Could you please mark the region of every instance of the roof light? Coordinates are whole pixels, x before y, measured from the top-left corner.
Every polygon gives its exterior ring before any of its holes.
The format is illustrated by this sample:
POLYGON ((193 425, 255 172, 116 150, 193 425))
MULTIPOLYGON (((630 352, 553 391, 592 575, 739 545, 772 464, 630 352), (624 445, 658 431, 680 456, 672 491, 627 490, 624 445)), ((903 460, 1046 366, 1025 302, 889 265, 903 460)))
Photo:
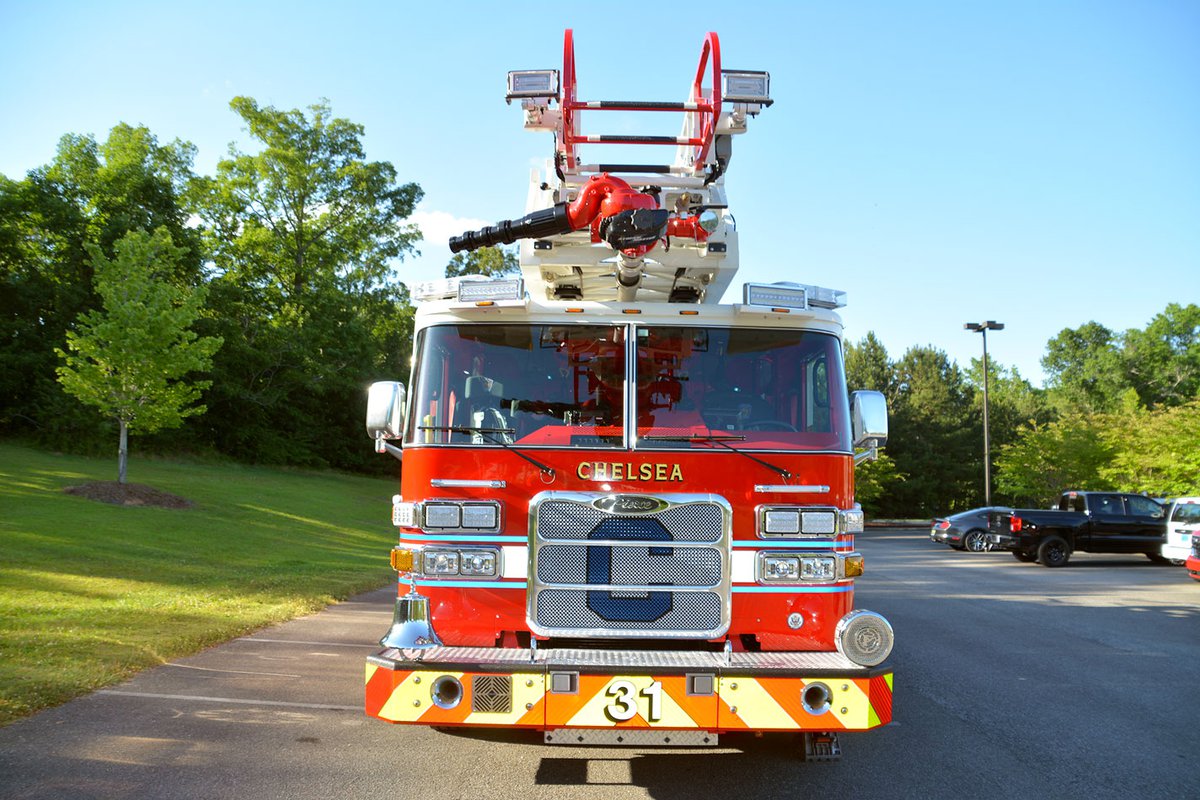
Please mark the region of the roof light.
POLYGON ((722 97, 725 102, 756 104, 770 106, 773 102, 769 95, 769 73, 764 71, 744 71, 722 70, 722 97))
POLYGON ((802 310, 812 308, 836 309, 846 306, 846 291, 790 282, 777 282, 772 284, 745 284, 743 302, 748 305, 769 307, 774 311, 786 308, 802 310))
POLYGON ((523 295, 523 281, 519 278, 512 279, 460 282, 457 288, 457 294, 459 302, 473 302, 520 299, 523 295))
POLYGON ((802 309, 807 309, 807 293, 806 288, 795 284, 768 284, 744 284, 744 303, 750 305, 802 309))
POLYGON ((506 101, 522 98, 559 98, 559 75, 558 70, 531 70, 509 71, 507 84, 506 101))

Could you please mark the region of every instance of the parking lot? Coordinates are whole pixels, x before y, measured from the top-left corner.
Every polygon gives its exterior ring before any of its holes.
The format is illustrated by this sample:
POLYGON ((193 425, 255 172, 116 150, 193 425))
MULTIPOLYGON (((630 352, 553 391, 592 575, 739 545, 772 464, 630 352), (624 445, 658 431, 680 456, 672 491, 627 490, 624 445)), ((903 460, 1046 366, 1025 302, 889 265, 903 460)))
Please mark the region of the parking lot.
POLYGON ((895 627, 895 722, 882 730, 843 736, 844 759, 836 764, 805 764, 797 758, 794 740, 784 737, 725 736, 715 751, 546 747, 536 735, 508 731, 460 734, 385 725, 361 712, 363 660, 390 621, 391 587, 144 673, 135 679, 0 730, 0 796, 16 798, 378 797, 469 798, 799 797, 809 795, 857 797, 1195 797, 1196 727, 1196 668, 1200 660, 1200 585, 1177 567, 1154 566, 1142 556, 1077 555, 1065 569, 1019 563, 1007 553, 963 553, 929 542, 927 530, 873 530, 859 538, 868 571, 858 582, 857 605, 884 613, 895 627))

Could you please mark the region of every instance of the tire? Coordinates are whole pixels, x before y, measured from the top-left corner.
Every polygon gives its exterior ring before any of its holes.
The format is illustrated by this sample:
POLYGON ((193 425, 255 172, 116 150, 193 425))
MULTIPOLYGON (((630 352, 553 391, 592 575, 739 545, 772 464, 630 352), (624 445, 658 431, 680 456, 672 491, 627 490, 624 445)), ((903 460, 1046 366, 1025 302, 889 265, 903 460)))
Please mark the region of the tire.
POLYGON ((965 549, 970 552, 984 552, 988 550, 988 544, 985 531, 975 529, 967 532, 964 536, 962 540, 965 549))
POLYGON ((1025 563, 1031 563, 1037 560, 1036 554, 1028 553, 1018 550, 1012 551, 1015 558, 1019 561, 1025 563))
POLYGON ((1043 540, 1038 549, 1038 560, 1043 566, 1051 568, 1063 567, 1068 563, 1070 556, 1070 549, 1065 540, 1057 536, 1050 536, 1043 540))
POLYGON ((1169 565, 1179 563, 1163 556, 1159 553, 1147 552, 1145 554, 1152 563, 1158 565, 1169 565))

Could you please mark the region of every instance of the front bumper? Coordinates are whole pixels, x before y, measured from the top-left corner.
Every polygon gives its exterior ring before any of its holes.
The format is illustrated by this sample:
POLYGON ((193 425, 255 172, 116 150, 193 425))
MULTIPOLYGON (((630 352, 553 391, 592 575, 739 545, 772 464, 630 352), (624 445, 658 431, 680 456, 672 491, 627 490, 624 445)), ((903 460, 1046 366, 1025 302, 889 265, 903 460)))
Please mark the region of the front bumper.
POLYGON ((387 648, 366 659, 365 713, 388 722, 445 726, 519 727, 545 731, 571 729, 685 730, 690 731, 864 731, 891 722, 893 673, 889 664, 863 669, 836 652, 750 652, 732 653, 563 649, 547 650, 447 647, 436 647, 419 651, 387 648), (457 681, 462 691, 454 706, 435 702, 433 687, 447 675, 457 681))
POLYGON ((1200 556, 1191 555, 1186 559, 1185 564, 1186 568, 1189 574, 1193 579, 1200 580, 1200 556))

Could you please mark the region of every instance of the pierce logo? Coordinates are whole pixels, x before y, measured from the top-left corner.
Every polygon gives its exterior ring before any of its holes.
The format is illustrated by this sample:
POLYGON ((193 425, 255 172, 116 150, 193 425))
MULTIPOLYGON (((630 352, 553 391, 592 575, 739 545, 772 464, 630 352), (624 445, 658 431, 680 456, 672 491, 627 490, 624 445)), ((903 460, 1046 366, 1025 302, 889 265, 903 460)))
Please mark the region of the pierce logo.
POLYGON ((653 513, 665 509, 668 504, 664 501, 654 497, 633 495, 611 495, 596 500, 593 504, 596 508, 607 513, 620 514, 638 514, 653 513))

